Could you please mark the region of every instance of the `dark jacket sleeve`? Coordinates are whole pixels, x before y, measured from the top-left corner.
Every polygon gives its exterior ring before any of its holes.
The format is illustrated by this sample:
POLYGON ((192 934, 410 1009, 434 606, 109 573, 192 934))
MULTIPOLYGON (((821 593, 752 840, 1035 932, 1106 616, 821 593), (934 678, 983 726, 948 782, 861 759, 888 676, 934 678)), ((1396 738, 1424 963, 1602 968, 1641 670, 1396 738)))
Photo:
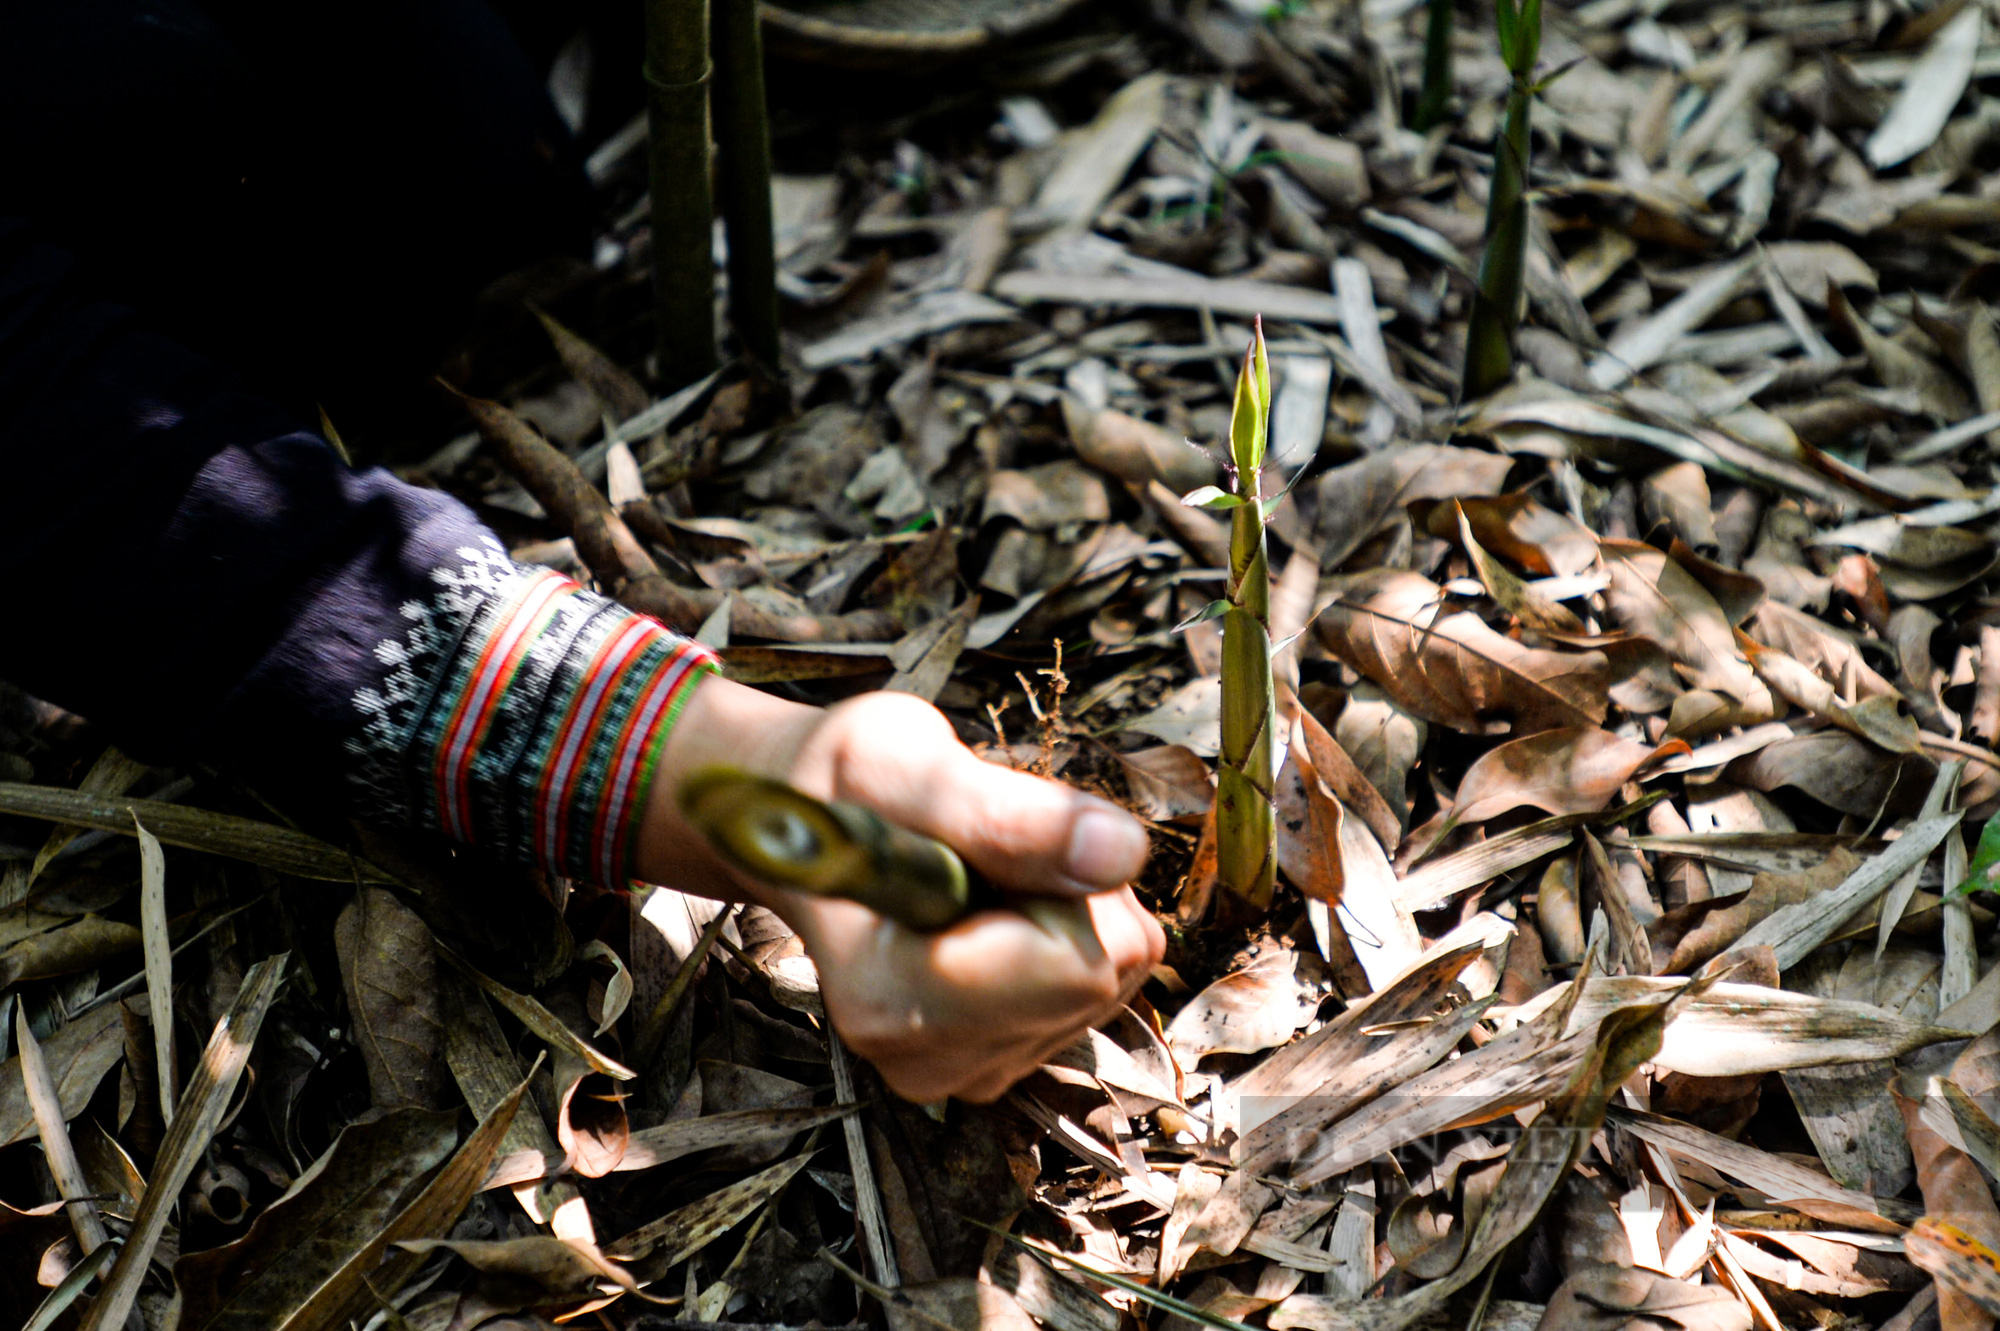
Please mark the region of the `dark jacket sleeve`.
POLYGON ((625 846, 660 740, 712 659, 701 649, 548 571, 519 567, 461 503, 376 470, 350 471, 322 439, 203 359, 140 328, 125 310, 79 296, 68 258, 20 222, 0 221, 0 576, 8 605, 0 626, 0 676, 98 722, 135 756, 155 761, 196 759, 239 774, 282 799, 311 801, 391 826, 432 829, 571 876, 622 883, 625 846))

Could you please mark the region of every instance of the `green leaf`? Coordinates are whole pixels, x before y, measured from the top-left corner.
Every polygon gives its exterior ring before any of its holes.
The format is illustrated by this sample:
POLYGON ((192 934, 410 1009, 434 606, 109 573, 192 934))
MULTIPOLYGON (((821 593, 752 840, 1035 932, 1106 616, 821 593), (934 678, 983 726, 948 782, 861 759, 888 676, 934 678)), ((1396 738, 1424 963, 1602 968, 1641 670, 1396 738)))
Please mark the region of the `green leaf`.
POLYGON ((1590 57, 1579 56, 1564 63, 1535 82, 1530 89, 1531 94, 1539 96, 1566 74, 1590 57))
POLYGON ((1214 510, 1225 510, 1239 507, 1248 502, 1244 496, 1228 493, 1213 485, 1205 485, 1183 496, 1180 502, 1185 506, 1214 510))
POLYGON ((2000 815, 1996 815, 1985 824, 1977 847, 1967 871, 1967 878, 1955 890, 1954 895, 1977 891, 2000 890, 2000 815))
POLYGON ((1218 599, 1207 604, 1193 615, 1173 627, 1172 632, 1179 633, 1195 625, 1221 617, 1231 608, 1227 599, 1218 599))
POLYGON ((1496 24, 1498 39, 1503 61, 1511 71, 1518 67, 1514 56, 1519 22, 1519 14, 1513 0, 1496 0, 1496 24))
POLYGON ((1522 77, 1531 75, 1538 59, 1542 35, 1542 0, 1523 0, 1520 12, 1517 53, 1519 61, 1512 65, 1513 72, 1522 77))

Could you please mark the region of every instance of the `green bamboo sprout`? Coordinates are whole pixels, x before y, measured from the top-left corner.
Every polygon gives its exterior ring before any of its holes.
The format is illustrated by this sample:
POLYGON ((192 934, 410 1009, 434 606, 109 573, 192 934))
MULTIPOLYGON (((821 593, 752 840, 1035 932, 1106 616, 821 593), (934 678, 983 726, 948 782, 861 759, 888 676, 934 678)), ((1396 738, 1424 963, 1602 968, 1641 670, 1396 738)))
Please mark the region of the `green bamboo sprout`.
POLYGON ((758 3, 754 0, 713 0, 712 43, 715 55, 713 110, 718 152, 717 186, 727 231, 729 319, 745 352, 771 371, 779 365, 780 345, 771 184, 771 153, 758 3))
POLYGON ((918 931, 940 930, 993 902, 994 894, 944 843, 894 825, 859 804, 820 801, 780 781, 721 766, 709 766, 690 774, 677 793, 683 816, 729 864, 758 880, 807 893, 851 899, 918 931))
POLYGON ((1213 603, 1200 618, 1220 617, 1223 621, 1221 748, 1216 807, 1218 875, 1222 884, 1257 909, 1269 906, 1275 884, 1275 833, 1273 741, 1275 718, 1272 649, 1269 633, 1269 574, 1265 532, 1267 513, 1260 486, 1271 396, 1269 362, 1259 317, 1236 385, 1230 440, 1234 493, 1205 486, 1183 498, 1187 505, 1231 511, 1230 565, 1226 600, 1213 603))
POLYGON ((644 73, 647 86, 654 288, 661 387, 670 392, 702 378, 716 367, 712 225, 714 210, 710 181, 709 0, 647 0, 644 73))
POLYGON ((1463 385, 1466 400, 1482 397, 1505 383, 1513 371, 1513 341, 1519 318, 1529 229, 1527 179, 1531 148, 1530 111, 1533 96, 1541 89, 1533 78, 1541 42, 1542 0, 1495 0, 1500 50, 1512 77, 1501 134, 1496 144, 1485 231, 1485 245, 1469 325, 1463 385))
POLYGON ((1428 7, 1422 86, 1413 122, 1415 131, 1426 132, 1445 120, 1453 88, 1452 44, 1454 21, 1454 0, 1429 0, 1428 7))

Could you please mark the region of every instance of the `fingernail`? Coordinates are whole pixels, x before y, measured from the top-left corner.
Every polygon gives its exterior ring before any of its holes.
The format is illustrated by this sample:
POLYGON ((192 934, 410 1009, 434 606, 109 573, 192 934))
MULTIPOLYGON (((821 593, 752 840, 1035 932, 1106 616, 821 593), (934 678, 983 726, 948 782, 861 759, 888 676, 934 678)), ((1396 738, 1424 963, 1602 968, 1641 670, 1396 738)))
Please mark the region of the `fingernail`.
POLYGON ((1088 892, 1118 887, 1137 873, 1147 853, 1147 838, 1143 827, 1127 813, 1108 807, 1094 806, 1083 809, 1075 818, 1064 865, 1067 876, 1088 892))

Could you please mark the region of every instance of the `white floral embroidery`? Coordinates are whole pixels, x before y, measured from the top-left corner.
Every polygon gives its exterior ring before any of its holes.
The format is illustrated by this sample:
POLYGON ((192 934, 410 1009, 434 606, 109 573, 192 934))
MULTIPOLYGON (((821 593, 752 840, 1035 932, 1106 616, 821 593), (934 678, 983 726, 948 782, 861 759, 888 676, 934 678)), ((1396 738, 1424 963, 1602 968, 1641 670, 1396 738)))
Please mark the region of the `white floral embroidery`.
POLYGON ((455 550, 461 565, 440 565, 429 572, 436 589, 430 598, 405 601, 397 611, 410 626, 401 637, 386 638, 375 646, 373 655, 388 669, 379 688, 361 688, 352 698, 363 724, 345 746, 354 759, 349 775, 355 789, 358 813, 400 825, 411 825, 421 814, 408 806, 401 774, 415 733, 423 718, 421 709, 470 621, 507 580, 525 571, 511 561, 495 539, 455 550))

